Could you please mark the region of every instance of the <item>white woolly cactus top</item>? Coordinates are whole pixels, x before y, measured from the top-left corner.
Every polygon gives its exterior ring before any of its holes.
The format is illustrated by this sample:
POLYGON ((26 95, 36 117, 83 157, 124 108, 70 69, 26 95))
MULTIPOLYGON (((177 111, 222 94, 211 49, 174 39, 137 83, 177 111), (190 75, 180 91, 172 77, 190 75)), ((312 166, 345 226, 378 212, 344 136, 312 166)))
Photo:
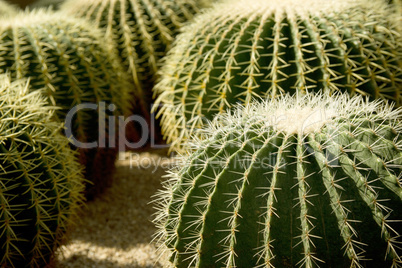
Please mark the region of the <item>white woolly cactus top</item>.
POLYGON ((372 99, 382 99, 395 103, 396 108, 402 104, 402 70, 400 65, 402 53, 399 19, 382 0, 365 1, 361 0, 306 0, 274 0, 270 1, 258 0, 251 1, 237 0, 219 3, 195 19, 193 23, 184 28, 182 34, 178 36, 175 46, 164 60, 165 65, 161 68, 159 81, 153 88, 156 98, 154 107, 162 106, 158 113, 161 118, 162 132, 173 150, 180 150, 180 144, 187 139, 193 130, 202 127, 204 118, 211 120, 213 115, 224 112, 234 104, 240 102, 247 105, 254 97, 269 98, 288 93, 323 92, 330 94, 337 92, 346 92, 350 94, 368 96, 372 99))
POLYGON ((361 96, 336 95, 331 97, 327 94, 309 93, 305 95, 287 95, 235 107, 232 112, 219 114, 200 131, 201 135, 194 135, 189 140, 189 150, 179 158, 178 164, 168 173, 165 188, 155 196, 159 211, 154 221, 159 230, 155 237, 167 246, 174 267, 319 267, 364 267, 367 259, 369 267, 400 267, 402 256, 399 249, 400 239, 402 193, 401 166, 402 149, 401 130, 402 107, 396 109, 380 100, 371 102, 361 96), (377 233, 377 239, 365 235, 377 233))
POLYGON ((241 122, 247 122, 242 127, 246 132, 248 123, 252 124, 261 123, 261 128, 257 131, 262 132, 268 131, 274 134, 279 132, 291 135, 299 135, 303 136, 313 133, 319 133, 321 128, 331 124, 336 126, 336 122, 342 121, 343 119, 353 121, 353 118, 363 118, 369 121, 380 118, 395 123, 391 123, 397 132, 402 131, 402 125, 398 123, 402 116, 402 108, 394 109, 393 105, 387 104, 380 100, 371 101, 359 95, 351 97, 346 94, 336 94, 332 96, 321 93, 296 94, 292 96, 288 94, 277 98, 267 99, 263 102, 255 100, 246 105, 239 104, 234 107, 232 111, 228 110, 227 113, 218 114, 212 121, 208 121, 208 126, 195 132, 192 137, 191 147, 199 149, 205 138, 211 138, 214 133, 225 131, 231 129, 241 122))

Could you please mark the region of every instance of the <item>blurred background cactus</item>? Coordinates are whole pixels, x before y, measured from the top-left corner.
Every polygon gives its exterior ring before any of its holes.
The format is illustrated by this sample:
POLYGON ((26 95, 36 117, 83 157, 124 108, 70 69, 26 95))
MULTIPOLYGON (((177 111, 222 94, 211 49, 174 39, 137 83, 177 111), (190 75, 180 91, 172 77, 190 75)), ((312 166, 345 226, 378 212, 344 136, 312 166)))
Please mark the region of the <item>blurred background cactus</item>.
POLYGON ((402 59, 401 34, 398 30, 399 16, 391 12, 384 1, 351 1, 347 0, 335 1, 260 0, 250 1, 236 0, 218 4, 211 10, 200 16, 179 35, 174 47, 164 61, 160 80, 153 90, 159 96, 155 103, 164 105, 159 114, 162 118, 162 131, 168 142, 172 142, 172 148, 179 149, 181 142, 186 139, 193 130, 202 127, 204 118, 211 119, 214 114, 224 112, 235 103, 247 103, 254 97, 272 98, 287 92, 291 93, 321 90, 329 94, 336 92, 347 92, 352 95, 359 94, 366 95, 373 99, 381 98, 394 102, 397 107, 401 105, 402 72, 401 65, 402 59))
POLYGON ((44 267, 49 261, 53 253, 65 239, 66 232, 83 200, 83 186, 82 168, 78 163, 76 154, 68 146, 69 140, 61 134, 62 124, 53 122, 51 117, 56 108, 47 106, 46 98, 38 91, 29 93, 27 80, 19 80, 11 82, 9 76, 0 74, 0 161, 1 165, 0 174, 0 267, 44 267))
POLYGON ((402 1, 400 0, 388 0, 387 2, 391 5, 393 5, 396 11, 399 12, 399 15, 402 15, 402 1))
POLYGON ((316 267, 398 267, 402 264, 401 239, 399 233, 402 229, 402 188, 401 183, 402 155, 401 123, 402 109, 393 110, 379 101, 371 103, 358 96, 351 98, 347 95, 335 96, 306 94, 302 96, 285 96, 237 108, 232 114, 219 115, 202 130, 203 137, 191 139, 195 150, 184 156, 176 169, 171 170, 165 189, 155 201, 159 206, 159 214, 155 221, 159 229, 158 238, 167 245, 174 267, 316 267))
POLYGON ((4 0, 0 0, 0 16, 9 15, 13 15, 17 14, 19 8, 11 4, 4 0))
POLYGON ((38 0, 29 5, 30 10, 31 9, 38 8, 51 8, 54 10, 58 10, 61 5, 64 1, 65 0, 38 0))
POLYGON ((135 113, 139 113, 144 116, 149 117, 151 102, 152 90, 155 75, 159 67, 159 61, 166 53, 179 30, 185 22, 193 18, 194 14, 198 13, 202 7, 208 6, 210 0, 173 0, 151 1, 127 0, 91 0, 85 1, 69 0, 64 3, 61 8, 64 12, 78 17, 82 17, 92 21, 105 32, 105 38, 114 40, 125 67, 131 76, 136 88, 135 96, 143 96, 133 100, 136 109, 135 113))
POLYGON ((94 184, 88 186, 88 197, 100 192, 107 186, 112 173, 117 152, 117 146, 110 146, 109 141, 115 142, 117 135, 111 132, 117 132, 116 125, 108 122, 109 116, 127 115, 130 108, 128 99, 130 86, 118 59, 117 53, 108 46, 101 33, 90 24, 85 21, 62 14, 43 10, 35 10, 31 13, 23 12, 13 18, 0 20, 0 72, 10 72, 12 78, 30 77, 32 90, 44 88, 49 104, 61 107, 56 111, 55 118, 67 123, 68 138, 73 138, 82 143, 98 142, 93 148, 87 148, 79 145, 80 161, 86 166, 85 177, 94 184), (87 104, 95 105, 95 107, 84 106, 87 104), (99 144, 105 140, 105 145, 99 144))

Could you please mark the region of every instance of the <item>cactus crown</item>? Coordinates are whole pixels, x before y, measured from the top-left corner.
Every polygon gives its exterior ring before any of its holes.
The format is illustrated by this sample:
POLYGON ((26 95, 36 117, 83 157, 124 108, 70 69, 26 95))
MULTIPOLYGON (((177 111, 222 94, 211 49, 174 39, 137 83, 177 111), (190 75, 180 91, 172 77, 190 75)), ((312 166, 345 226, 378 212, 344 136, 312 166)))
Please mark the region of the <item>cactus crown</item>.
POLYGON ((40 91, 29 92, 28 84, 24 79, 11 82, 9 76, 1 74, 0 79, 0 196, 0 263, 6 267, 42 267, 65 238, 67 228, 72 222, 83 199, 82 169, 77 162, 76 155, 68 146, 68 139, 60 133, 62 125, 51 120, 55 107, 46 106, 47 101, 40 91))
POLYGON ((247 1, 238 0, 216 4, 214 8, 197 17, 192 24, 185 28, 167 57, 161 70, 161 79, 154 89, 155 93, 159 95, 155 103, 164 105, 159 114, 162 118, 162 130, 168 142, 172 142, 172 148, 180 149, 180 143, 188 137, 193 130, 201 127, 205 118, 211 120, 214 114, 223 112, 237 102, 247 103, 254 97, 275 97, 287 92, 291 93, 321 90, 329 94, 336 92, 347 92, 352 95, 361 94, 376 98, 381 98, 396 102, 398 107, 401 103, 402 70, 400 64, 402 57, 401 36, 397 26, 399 18, 389 11, 383 1, 321 1, 317 0, 301 1, 265 1, 261 0, 247 1))
POLYGON ((318 267, 399 267, 402 262, 402 253, 398 245, 402 242, 399 232, 402 226, 402 185, 401 174, 402 166, 401 109, 393 110, 380 101, 369 102, 358 96, 351 98, 346 95, 331 97, 326 95, 309 94, 302 96, 285 96, 246 106, 239 105, 232 113, 219 115, 191 139, 192 149, 182 156, 177 167, 171 170, 164 189, 154 201, 159 205, 159 213, 155 220, 159 230, 157 237, 168 247, 173 265, 179 267, 318 267), (294 119, 307 110, 311 116, 304 115, 305 127, 294 119), (296 124, 290 128, 283 126, 296 124))

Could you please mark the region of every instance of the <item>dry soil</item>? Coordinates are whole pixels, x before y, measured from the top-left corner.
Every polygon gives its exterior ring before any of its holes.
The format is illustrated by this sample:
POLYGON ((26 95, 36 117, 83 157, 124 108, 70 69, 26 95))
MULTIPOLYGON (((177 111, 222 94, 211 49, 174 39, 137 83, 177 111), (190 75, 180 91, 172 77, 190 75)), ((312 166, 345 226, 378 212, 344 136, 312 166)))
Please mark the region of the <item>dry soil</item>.
POLYGON ((112 186, 102 196, 88 203, 74 229, 71 234, 71 241, 58 251, 54 266, 58 268, 84 268, 91 267, 98 268, 119 267, 123 268, 156 267, 167 267, 166 256, 159 256, 155 244, 151 242, 155 229, 152 221, 155 210, 150 202, 153 196, 161 186, 161 182, 166 170, 174 162, 173 158, 167 156, 167 150, 161 149, 139 153, 131 152, 121 153, 120 158, 116 163, 116 169, 112 186))

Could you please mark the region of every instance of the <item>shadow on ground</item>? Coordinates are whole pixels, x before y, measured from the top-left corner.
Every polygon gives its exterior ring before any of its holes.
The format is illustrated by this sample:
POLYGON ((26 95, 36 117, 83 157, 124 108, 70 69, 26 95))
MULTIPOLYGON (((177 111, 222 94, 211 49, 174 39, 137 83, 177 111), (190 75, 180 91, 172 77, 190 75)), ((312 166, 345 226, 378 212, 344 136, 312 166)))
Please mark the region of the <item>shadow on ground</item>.
POLYGON ((162 267, 166 264, 165 260, 159 262, 155 244, 151 244, 152 237, 156 229, 151 221, 155 212, 152 204, 150 204, 151 198, 161 187, 162 176, 166 173, 166 169, 173 163, 172 158, 168 157, 166 149, 139 153, 130 152, 123 155, 116 163, 116 170, 112 186, 100 197, 88 203, 80 221, 71 235, 71 242, 62 248, 62 253, 57 258, 55 267, 123 267, 162 267))

